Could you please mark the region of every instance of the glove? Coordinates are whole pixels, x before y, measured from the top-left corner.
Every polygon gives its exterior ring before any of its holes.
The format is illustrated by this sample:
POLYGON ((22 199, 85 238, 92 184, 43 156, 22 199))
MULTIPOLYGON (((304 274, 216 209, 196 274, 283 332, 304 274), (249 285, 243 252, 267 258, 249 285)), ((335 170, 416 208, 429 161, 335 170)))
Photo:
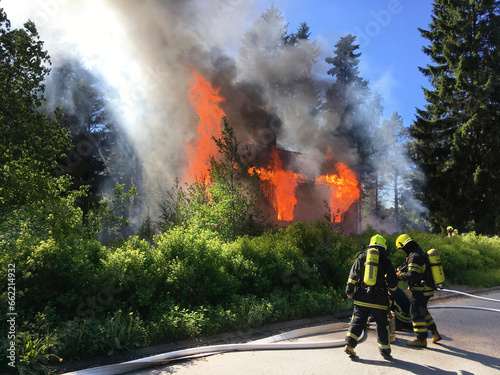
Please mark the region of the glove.
POLYGON ((401 279, 403 274, 405 273, 400 270, 397 270, 396 275, 398 278, 399 279, 401 279))
POLYGON ((389 290, 388 292, 389 306, 392 306, 394 302, 394 296, 389 290))
POLYGON ((349 297, 347 298, 352 298, 353 289, 349 284, 346 288, 346 295, 349 297))
POLYGON ((390 308, 388 306, 387 313, 387 317, 389 320, 393 318, 394 316, 394 315, 390 308))

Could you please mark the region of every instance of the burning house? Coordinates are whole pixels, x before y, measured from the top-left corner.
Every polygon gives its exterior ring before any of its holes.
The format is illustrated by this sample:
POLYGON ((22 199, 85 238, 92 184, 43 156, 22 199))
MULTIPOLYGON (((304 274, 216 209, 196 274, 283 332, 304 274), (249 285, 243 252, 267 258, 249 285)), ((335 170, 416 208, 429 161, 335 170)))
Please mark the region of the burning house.
MULTIPOLYGON (((258 175, 261 181, 264 195, 261 207, 271 223, 280 227, 284 227, 298 221, 311 222, 321 219, 328 219, 334 224, 341 224, 345 232, 357 232, 358 216, 357 204, 360 197, 360 188, 355 174, 344 162, 335 162, 334 155, 329 147, 322 160, 319 175, 301 173, 295 162, 302 154, 277 147, 276 136, 271 136, 262 144, 258 144, 254 147, 259 167, 252 167, 247 171, 252 175, 258 175)), ((216 155, 217 149, 212 137, 218 138, 221 134, 221 119, 226 115, 221 105, 225 100, 218 89, 212 87, 211 83, 198 73, 193 73, 193 82, 190 92, 190 101, 198 116, 197 137, 187 145, 189 163, 186 173, 187 178, 192 180, 196 176, 206 176, 206 171, 211 155, 216 155)))
POLYGON ((358 223, 358 212, 357 205, 360 195, 359 185, 354 173, 343 163, 333 164, 331 160, 326 161, 324 168, 329 172, 315 178, 305 177, 294 168, 294 161, 299 153, 277 148, 274 143, 269 148, 269 153, 263 155, 259 158, 265 167, 254 169, 250 173, 257 173, 260 177, 265 198, 262 203, 262 209, 268 216, 271 223, 283 228, 297 221, 308 222, 313 222, 319 219, 330 220, 332 224, 340 224, 345 232, 356 232, 358 223))

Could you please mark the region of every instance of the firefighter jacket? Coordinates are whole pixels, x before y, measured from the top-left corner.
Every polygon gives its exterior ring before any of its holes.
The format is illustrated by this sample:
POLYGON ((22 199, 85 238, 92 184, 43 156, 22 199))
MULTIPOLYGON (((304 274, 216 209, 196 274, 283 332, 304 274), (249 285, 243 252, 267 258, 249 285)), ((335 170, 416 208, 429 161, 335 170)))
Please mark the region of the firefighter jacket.
POLYGON ((399 281, 396 275, 394 267, 385 254, 385 250, 379 247, 379 262, 378 267, 377 280, 374 286, 368 286, 363 282, 365 269, 365 264, 367 255, 366 251, 359 254, 350 271, 345 293, 353 296, 355 305, 378 309, 387 310, 389 302, 388 293, 388 289, 395 292, 399 281))
POLYGON ((407 257, 404 266, 398 269, 402 272, 401 280, 407 281, 409 289, 413 292, 421 293, 426 296, 433 296, 436 286, 433 280, 431 268, 428 256, 420 247, 419 245, 414 242, 410 242, 402 249, 407 253, 407 257))

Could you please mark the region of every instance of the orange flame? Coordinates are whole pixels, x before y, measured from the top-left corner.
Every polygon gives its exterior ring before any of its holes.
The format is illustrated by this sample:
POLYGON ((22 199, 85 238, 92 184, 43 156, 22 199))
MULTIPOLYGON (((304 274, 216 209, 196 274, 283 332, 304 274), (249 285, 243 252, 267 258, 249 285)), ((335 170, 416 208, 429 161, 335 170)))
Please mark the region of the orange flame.
POLYGON ((207 170, 210 160, 210 156, 216 156, 218 149, 212 137, 220 138, 221 134, 221 120, 225 115, 224 111, 219 107, 219 103, 223 102, 225 99, 219 95, 219 89, 214 89, 210 83, 198 73, 193 72, 194 80, 191 86, 189 97, 191 103, 198 115, 199 119, 197 131, 198 137, 193 144, 188 144, 188 155, 189 161, 188 172, 188 177, 192 181, 198 178, 208 182, 207 170))
POLYGON ((289 221, 293 221, 294 215, 294 209, 298 199, 295 196, 295 189, 299 182, 305 182, 304 178, 302 175, 294 173, 289 170, 284 171, 282 162, 275 147, 273 147, 271 153, 272 162, 271 163, 271 169, 257 168, 253 167, 249 169, 249 173, 252 174, 256 173, 263 180, 268 180, 274 188, 274 196, 270 197, 277 212, 277 216, 278 220, 289 221))
POLYGON ((360 191, 358 187, 358 182, 353 171, 348 168, 343 162, 338 162, 336 166, 338 174, 326 175, 316 178, 316 184, 320 184, 329 186, 331 191, 331 195, 329 203, 331 211, 331 222, 340 222, 342 213, 346 212, 350 205, 360 197, 360 191))

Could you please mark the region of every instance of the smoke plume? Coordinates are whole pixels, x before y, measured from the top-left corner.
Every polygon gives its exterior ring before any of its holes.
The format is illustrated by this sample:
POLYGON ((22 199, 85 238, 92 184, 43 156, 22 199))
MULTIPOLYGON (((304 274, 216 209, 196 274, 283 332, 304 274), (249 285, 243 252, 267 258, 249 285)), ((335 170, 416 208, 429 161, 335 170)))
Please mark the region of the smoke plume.
MULTIPOLYGON (((315 65, 315 60, 305 61, 300 59, 320 56, 320 52, 314 42, 300 41, 293 47, 282 46, 280 55, 274 61, 272 55, 273 46, 266 46, 266 40, 270 43, 281 38, 280 30, 265 29, 266 25, 259 23, 253 0, 148 0, 144 1, 128 0, 54 0, 42 3, 26 0, 3 0, 8 17, 31 19, 36 23, 55 68, 70 58, 81 60, 85 67, 104 78, 112 89, 108 92, 116 97, 112 110, 115 118, 129 137, 140 160, 146 179, 170 183, 176 178, 182 179, 188 164, 187 144, 195 140, 198 121, 189 99, 194 71, 206 78, 225 100, 220 104, 240 142, 249 143, 258 148, 276 142, 278 146, 298 153, 289 166, 310 180, 321 174, 327 146, 334 150, 336 160, 352 165, 358 161, 356 150, 349 149, 344 139, 332 136, 339 121, 330 113, 321 118, 316 115, 321 101, 315 87, 325 87, 325 82, 315 82, 310 70, 302 68, 315 65), (290 84, 290 76, 295 78, 290 84)), ((75 108, 78 103, 72 103, 67 108, 75 108)), ((50 79, 47 91, 50 100, 50 79)))

